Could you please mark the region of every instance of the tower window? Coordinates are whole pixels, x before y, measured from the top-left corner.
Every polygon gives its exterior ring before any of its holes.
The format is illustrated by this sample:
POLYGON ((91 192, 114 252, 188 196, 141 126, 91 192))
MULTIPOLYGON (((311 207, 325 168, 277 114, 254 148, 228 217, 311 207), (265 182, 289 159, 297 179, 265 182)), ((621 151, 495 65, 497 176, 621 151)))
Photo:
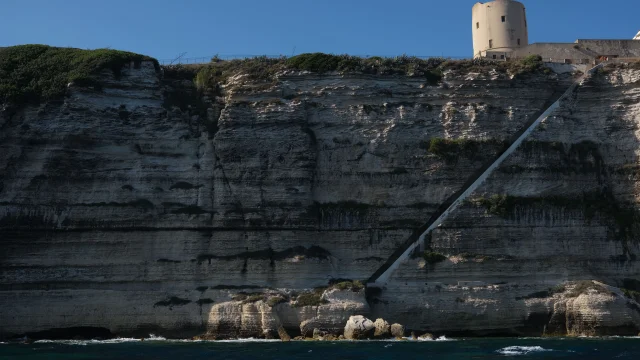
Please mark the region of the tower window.
POLYGON ((476 23, 476 28, 479 29, 479 22, 476 23))
POLYGON ((505 55, 501 55, 501 59, 505 59, 505 55))
POLYGON ((497 55, 494 54, 493 57, 493 59, 497 59, 497 55))
POLYGON ((490 39, 489 42, 489 48, 493 48, 493 40, 490 39))
POLYGON ((521 45, 521 41, 518 37, 517 41, 517 45, 520 46, 521 45))
POLYGON ((503 23, 504 22, 506 21, 506 16, 502 16, 501 18, 503 23))

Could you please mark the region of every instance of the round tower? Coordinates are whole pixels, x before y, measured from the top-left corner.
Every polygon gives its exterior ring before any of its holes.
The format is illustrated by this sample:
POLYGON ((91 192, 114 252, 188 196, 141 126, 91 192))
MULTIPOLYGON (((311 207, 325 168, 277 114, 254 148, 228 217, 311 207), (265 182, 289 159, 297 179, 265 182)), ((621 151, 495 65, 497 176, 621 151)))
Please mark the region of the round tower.
POLYGON ((528 32, 525 8, 523 4, 517 1, 509 0, 497 0, 485 3, 477 3, 473 6, 472 13, 472 25, 473 35, 474 57, 483 57, 496 55, 498 59, 503 58, 515 49, 528 45, 528 32))

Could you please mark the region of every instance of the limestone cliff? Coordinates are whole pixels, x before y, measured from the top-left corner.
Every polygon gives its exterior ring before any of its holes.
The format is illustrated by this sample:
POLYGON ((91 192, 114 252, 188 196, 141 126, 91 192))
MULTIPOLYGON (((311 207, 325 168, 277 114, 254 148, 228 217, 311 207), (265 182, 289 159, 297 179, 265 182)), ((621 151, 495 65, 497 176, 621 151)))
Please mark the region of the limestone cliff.
POLYGON ((177 337, 278 336, 278 329, 305 335, 317 328, 338 332, 352 314, 373 314, 411 329, 455 333, 638 333, 638 305, 616 289, 597 292, 610 285, 638 290, 637 237, 635 230, 638 103, 637 83, 640 71, 626 68, 611 69, 581 87, 575 100, 552 117, 476 194, 475 199, 456 212, 429 240, 428 249, 447 258, 437 264, 418 256, 396 272, 385 290, 367 294, 350 280, 366 280, 470 175, 503 149, 504 143, 572 81, 571 74, 539 73, 516 77, 494 70, 447 69, 439 84, 418 76, 282 71, 267 82, 236 74, 218 88, 198 92, 190 78, 146 62, 100 73, 101 89, 70 83, 64 100, 3 111, 0 118, 0 333, 5 336, 68 328, 103 328, 117 335, 159 333, 177 337), (576 298, 547 288, 578 280, 599 280, 603 285, 584 286, 576 298), (433 139, 452 139, 444 150, 428 152, 433 139), (590 328, 571 319, 588 317, 590 328))

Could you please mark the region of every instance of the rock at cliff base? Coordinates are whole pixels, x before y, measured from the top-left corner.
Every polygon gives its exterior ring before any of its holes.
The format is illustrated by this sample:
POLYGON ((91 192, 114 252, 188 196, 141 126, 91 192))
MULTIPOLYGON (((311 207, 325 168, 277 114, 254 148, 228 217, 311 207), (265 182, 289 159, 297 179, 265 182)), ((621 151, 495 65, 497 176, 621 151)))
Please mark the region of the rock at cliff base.
POLYGON ((378 318, 374 323, 374 337, 377 338, 389 338, 391 334, 390 330, 390 326, 388 322, 381 318, 378 318))
POLYGON ((400 338, 404 337, 405 329, 403 325, 396 323, 390 326, 390 332, 392 337, 396 338, 400 338))
POLYGON ((311 320, 306 320, 300 323, 300 329, 301 335, 305 338, 312 338, 314 334, 314 331, 318 326, 317 322, 313 319, 309 319, 311 320))
POLYGON ((419 336, 418 339, 423 340, 434 340, 434 336, 430 333, 426 333, 424 334, 419 336))
POLYGON ((338 336, 337 338, 334 334, 325 334, 327 335, 323 336, 323 340, 328 341, 334 341, 338 340, 338 336))
POLYGON ((316 328, 314 328, 313 333, 313 339, 320 340, 322 339, 324 334, 323 333, 320 329, 316 328))
POLYGON ((283 326, 279 326, 277 331, 280 338, 283 342, 287 342, 291 340, 291 338, 290 336, 286 331, 283 326))
POLYGON ((344 329, 344 335, 345 339, 351 340, 355 340, 371 338, 373 336, 375 328, 374 323, 370 320, 360 315, 355 316, 351 316, 348 321, 344 329))

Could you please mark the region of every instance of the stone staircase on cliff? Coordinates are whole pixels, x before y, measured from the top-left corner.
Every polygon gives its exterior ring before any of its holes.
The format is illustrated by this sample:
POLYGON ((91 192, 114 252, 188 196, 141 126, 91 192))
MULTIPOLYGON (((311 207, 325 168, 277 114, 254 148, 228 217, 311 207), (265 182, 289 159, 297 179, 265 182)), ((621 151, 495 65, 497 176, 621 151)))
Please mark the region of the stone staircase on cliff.
POLYGON ((565 101, 570 98, 580 84, 606 63, 600 63, 589 70, 582 76, 571 84, 565 91, 560 90, 553 94, 542 108, 541 112, 532 117, 532 120, 513 136, 508 147, 492 162, 488 163, 471 175, 459 191, 450 196, 434 213, 425 224, 416 230, 368 280, 367 287, 378 288, 383 288, 395 270, 417 250, 424 250, 424 239, 436 228, 442 224, 444 220, 478 188, 521 144, 536 128, 544 120, 565 101))

